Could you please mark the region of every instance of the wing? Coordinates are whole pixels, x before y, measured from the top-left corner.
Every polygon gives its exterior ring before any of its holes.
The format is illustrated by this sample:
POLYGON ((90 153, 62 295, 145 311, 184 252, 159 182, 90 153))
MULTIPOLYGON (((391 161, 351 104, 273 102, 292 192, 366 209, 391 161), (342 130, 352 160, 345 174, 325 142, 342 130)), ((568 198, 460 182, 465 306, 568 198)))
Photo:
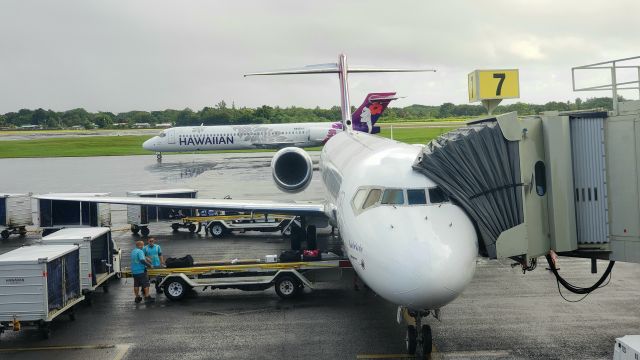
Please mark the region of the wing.
POLYGON ((201 199, 179 198, 153 198, 131 197, 105 197, 62 195, 48 195, 44 194, 35 196, 33 198, 48 200, 60 200, 130 205, 143 205, 176 208, 216 209, 217 210, 284 214, 314 216, 319 216, 326 217, 324 202, 300 201, 290 201, 246 200, 224 199, 201 199))

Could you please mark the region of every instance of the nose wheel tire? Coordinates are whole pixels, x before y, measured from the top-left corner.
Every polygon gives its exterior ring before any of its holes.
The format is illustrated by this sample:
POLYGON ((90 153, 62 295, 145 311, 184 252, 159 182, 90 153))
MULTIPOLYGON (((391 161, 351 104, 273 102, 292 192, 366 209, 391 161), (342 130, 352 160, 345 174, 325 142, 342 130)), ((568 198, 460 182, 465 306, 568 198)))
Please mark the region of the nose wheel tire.
POLYGON ((405 339, 407 354, 411 355, 415 354, 417 345, 417 334, 415 326, 411 325, 407 327, 407 331, 405 339))
POLYGON ((290 299, 295 297, 299 295, 300 291, 302 290, 302 286, 297 278, 291 275, 282 275, 276 279, 275 284, 275 290, 278 296, 284 299, 290 299))

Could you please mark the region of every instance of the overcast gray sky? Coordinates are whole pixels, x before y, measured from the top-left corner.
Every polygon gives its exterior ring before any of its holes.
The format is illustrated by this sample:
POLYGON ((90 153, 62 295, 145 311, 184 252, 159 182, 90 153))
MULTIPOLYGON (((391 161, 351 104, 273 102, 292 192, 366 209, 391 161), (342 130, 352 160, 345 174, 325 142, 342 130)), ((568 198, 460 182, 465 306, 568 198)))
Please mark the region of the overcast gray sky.
POLYGON ((352 65, 436 68, 438 73, 410 74, 355 74, 350 77, 352 102, 359 103, 366 92, 394 90, 407 97, 394 105, 457 103, 467 103, 467 73, 476 68, 520 68, 521 101, 537 103, 572 100, 578 97, 609 95, 604 93, 574 93, 571 89, 571 67, 610 59, 640 55, 637 22, 640 6, 639 0, 579 0, 387 1, 217 0, 199 1, 119 0, 101 1, 1 0, 0 5, 0 113, 38 107, 60 111, 80 107, 93 111, 111 111, 179 109, 211 106, 221 100, 241 106, 276 105, 283 106, 328 107, 339 104, 337 77, 324 75, 242 78, 243 73, 336 61, 338 53, 346 52, 352 65))

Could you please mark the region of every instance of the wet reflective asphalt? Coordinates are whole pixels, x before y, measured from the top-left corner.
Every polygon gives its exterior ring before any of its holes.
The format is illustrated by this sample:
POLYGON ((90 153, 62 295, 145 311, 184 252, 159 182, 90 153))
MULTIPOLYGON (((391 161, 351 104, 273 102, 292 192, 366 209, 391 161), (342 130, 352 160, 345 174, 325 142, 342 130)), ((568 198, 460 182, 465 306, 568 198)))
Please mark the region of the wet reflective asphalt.
MULTIPOLYGON (((111 282, 109 293, 96 292, 92 306, 79 305, 74 323, 63 315, 54 322, 51 340, 41 340, 37 332, 28 330, 3 334, 0 339, 0 359, 85 359, 90 357, 97 359, 334 359, 397 358, 404 350, 404 329, 396 323, 396 308, 368 290, 354 291, 352 276, 346 272, 342 281, 322 284, 315 290, 294 301, 282 301, 272 289, 256 292, 221 290, 202 292, 180 302, 171 302, 161 294, 153 305, 135 305, 131 291, 132 281, 124 279, 111 282)), ((640 278, 640 265, 618 263, 614 269, 610 284, 578 303, 568 303, 559 296, 555 281, 542 265, 535 271, 524 275, 507 261, 479 260, 475 278, 462 296, 442 310, 442 321, 428 320, 433 328, 436 358, 490 359, 495 358, 535 359, 611 359, 615 337, 640 333, 640 290, 637 285, 640 278)), ((321 188, 317 178, 304 193, 293 195, 279 193, 272 183, 269 169, 270 153, 253 154, 171 155, 158 165, 154 156, 0 160, 0 192, 108 192, 122 196, 126 191, 183 187, 198 189, 201 197, 268 198, 320 199, 321 188)), ((169 256, 193 255, 196 260, 212 260, 259 257, 289 248, 289 243, 276 234, 242 234, 215 240, 204 234, 172 233, 167 223, 152 225, 152 232, 169 256)), ((600 274, 591 275, 589 261, 562 258, 560 267, 568 280, 581 285, 592 284, 600 274)), ((114 237, 127 256, 138 238, 127 230, 123 208, 113 207, 114 237)), ((32 231, 25 240, 14 236, 0 244, 0 253, 37 240, 40 236, 32 231)), ((324 231, 320 237, 328 247, 339 247, 339 241, 324 231)))

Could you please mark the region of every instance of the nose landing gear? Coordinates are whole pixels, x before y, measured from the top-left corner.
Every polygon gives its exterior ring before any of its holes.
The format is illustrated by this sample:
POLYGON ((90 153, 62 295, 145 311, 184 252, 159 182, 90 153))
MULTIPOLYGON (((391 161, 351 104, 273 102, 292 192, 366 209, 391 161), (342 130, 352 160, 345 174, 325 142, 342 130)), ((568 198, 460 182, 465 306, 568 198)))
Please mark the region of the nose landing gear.
POLYGON ((415 359, 430 359, 433 345, 432 335, 432 331, 430 326, 426 324, 422 324, 422 319, 432 314, 437 318, 439 317, 439 311, 422 310, 418 311, 410 310, 403 307, 399 307, 398 312, 398 321, 402 322, 403 318, 407 325, 407 330, 405 340, 407 353, 410 355, 415 355, 415 359))
POLYGON ((156 154, 157 162, 160 163, 162 162, 162 153, 160 152, 156 152, 156 154))

